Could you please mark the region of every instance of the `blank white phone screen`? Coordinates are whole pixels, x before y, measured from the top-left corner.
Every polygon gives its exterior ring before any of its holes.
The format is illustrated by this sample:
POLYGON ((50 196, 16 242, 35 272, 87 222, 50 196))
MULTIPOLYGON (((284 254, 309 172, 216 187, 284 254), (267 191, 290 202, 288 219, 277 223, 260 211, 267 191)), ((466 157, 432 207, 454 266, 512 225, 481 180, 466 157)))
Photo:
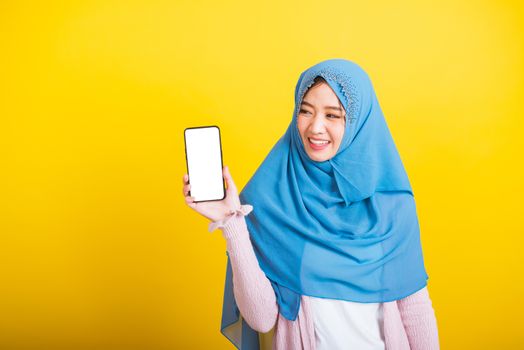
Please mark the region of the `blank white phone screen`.
POLYGON ((224 186, 222 168, 222 159, 219 127, 213 126, 212 127, 190 128, 184 130, 188 172, 190 185, 191 185, 190 192, 195 201, 220 200, 224 198, 224 186))

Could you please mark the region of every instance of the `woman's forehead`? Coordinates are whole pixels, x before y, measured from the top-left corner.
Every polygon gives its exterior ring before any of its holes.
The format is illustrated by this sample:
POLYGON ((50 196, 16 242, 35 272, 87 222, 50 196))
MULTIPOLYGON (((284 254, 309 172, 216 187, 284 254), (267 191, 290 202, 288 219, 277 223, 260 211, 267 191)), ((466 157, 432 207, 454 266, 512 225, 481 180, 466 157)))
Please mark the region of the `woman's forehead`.
POLYGON ((330 109, 331 110, 342 111, 343 109, 340 105, 341 103, 335 92, 331 88, 328 84, 322 83, 311 88, 306 91, 305 95, 301 102, 301 105, 316 108, 330 109))

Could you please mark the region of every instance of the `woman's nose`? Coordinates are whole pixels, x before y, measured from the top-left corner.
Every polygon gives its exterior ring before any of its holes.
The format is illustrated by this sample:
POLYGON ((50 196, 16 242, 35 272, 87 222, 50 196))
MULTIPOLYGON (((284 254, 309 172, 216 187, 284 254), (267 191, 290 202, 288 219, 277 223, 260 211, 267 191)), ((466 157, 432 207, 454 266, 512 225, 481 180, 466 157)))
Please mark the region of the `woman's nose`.
POLYGON ((312 132, 316 134, 316 133, 320 133, 324 131, 325 131, 325 124, 324 119, 322 116, 318 115, 313 118, 313 119, 310 126, 312 132))

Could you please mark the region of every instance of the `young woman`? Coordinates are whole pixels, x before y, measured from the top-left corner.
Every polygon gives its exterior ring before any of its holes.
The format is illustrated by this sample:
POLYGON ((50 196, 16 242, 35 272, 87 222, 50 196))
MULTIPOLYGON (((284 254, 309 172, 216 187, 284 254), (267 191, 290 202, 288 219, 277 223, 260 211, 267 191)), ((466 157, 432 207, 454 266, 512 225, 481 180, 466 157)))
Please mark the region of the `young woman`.
POLYGON ((189 206, 212 221, 208 230, 221 229, 226 240, 228 260, 221 329, 222 333, 239 349, 310 349, 323 350, 356 349, 360 350, 439 349, 437 325, 428 290, 413 192, 369 78, 363 69, 353 62, 342 59, 330 59, 310 67, 301 74, 295 89, 295 108, 292 119, 285 133, 277 142, 239 195, 228 167, 223 168, 227 189, 226 198, 222 201, 194 203, 187 193, 190 189, 187 174, 183 178, 183 193, 189 206))

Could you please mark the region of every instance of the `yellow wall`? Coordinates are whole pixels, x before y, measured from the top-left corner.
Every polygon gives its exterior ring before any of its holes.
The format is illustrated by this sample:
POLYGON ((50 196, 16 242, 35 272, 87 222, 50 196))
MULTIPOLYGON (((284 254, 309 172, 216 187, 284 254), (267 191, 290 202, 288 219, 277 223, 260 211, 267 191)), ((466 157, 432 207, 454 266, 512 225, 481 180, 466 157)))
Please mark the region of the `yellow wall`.
POLYGON ((261 1, 100 1, 2 1, 0 5, 0 184, 0 349, 232 349, 228 341, 219 333, 226 258, 225 243, 219 232, 207 233, 207 221, 184 205, 180 183, 185 170, 183 128, 190 126, 217 124, 222 128, 224 160, 241 190, 291 120, 294 88, 300 72, 322 59, 341 57, 360 63, 369 74, 411 180, 417 202, 430 292, 437 315, 443 349, 515 349, 524 347, 522 325, 524 285, 522 251, 524 233, 522 215, 523 180, 524 8, 518 1, 378 1, 261 1))

